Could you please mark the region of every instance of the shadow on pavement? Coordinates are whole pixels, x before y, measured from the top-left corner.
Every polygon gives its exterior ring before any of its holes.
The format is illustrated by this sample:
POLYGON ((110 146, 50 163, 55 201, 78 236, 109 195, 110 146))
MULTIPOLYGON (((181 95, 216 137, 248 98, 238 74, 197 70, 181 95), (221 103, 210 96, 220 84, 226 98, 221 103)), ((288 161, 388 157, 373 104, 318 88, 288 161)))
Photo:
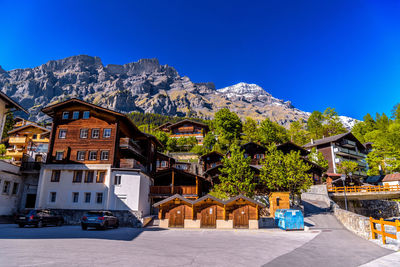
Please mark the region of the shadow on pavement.
POLYGON ((30 227, 20 228, 17 225, 11 224, 0 226, 0 240, 5 239, 76 239, 80 238, 85 239, 104 239, 108 240, 131 241, 139 236, 142 232, 148 232, 167 231, 167 229, 159 228, 133 228, 123 227, 116 229, 102 230, 90 229, 85 231, 79 226, 43 227, 45 228, 34 228, 30 227))

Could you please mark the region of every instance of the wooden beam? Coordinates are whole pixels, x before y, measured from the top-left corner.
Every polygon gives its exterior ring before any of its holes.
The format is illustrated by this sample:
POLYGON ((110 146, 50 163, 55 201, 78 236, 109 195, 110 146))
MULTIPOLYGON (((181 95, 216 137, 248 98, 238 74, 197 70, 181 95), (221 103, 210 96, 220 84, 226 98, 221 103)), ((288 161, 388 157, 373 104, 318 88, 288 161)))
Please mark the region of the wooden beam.
POLYGON ((226 220, 226 206, 224 203, 223 215, 223 219, 226 220))
POLYGON ((256 220, 260 219, 259 218, 259 208, 257 204, 256 206, 256 220))
POLYGON ((172 179, 171 190, 171 194, 174 194, 174 183, 175 181, 174 180, 174 175, 175 177, 174 173, 175 175, 174 170, 172 170, 172 179))
POLYGON ((196 176, 196 195, 198 195, 198 176, 196 176))
POLYGON ((159 206, 158 219, 161 220, 162 218, 162 205, 159 206))

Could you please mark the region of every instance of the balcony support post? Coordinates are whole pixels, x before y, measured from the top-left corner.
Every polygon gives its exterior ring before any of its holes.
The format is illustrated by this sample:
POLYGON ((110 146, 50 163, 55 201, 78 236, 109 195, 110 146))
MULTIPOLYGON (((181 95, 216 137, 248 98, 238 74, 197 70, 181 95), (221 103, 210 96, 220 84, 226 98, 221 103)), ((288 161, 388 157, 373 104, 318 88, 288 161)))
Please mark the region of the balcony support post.
POLYGON ((198 176, 196 176, 196 192, 195 190, 197 196, 198 194, 198 176))
POLYGON ((174 194, 174 175, 175 177, 174 173, 175 175, 174 170, 172 170, 172 177, 171 190, 171 194, 174 194))

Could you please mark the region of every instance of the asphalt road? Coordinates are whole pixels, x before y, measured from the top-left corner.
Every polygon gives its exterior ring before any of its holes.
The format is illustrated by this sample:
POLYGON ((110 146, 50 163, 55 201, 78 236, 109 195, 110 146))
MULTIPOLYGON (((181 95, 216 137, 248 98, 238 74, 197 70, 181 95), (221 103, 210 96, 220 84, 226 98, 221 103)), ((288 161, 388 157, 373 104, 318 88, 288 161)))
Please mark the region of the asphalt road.
POLYGON ((320 267, 339 266, 343 267, 367 264, 366 266, 399 266, 400 254, 380 247, 368 241, 362 239, 347 231, 332 215, 317 207, 306 203, 307 221, 311 228, 309 232, 295 231, 286 232, 278 229, 260 230, 171 230, 156 228, 135 229, 131 228, 122 228, 103 231, 99 230, 82 231, 79 226, 71 226, 36 228, 19 228, 15 225, 0 225, 0 266, 186 266, 295 266, 320 267))
POLYGON ((304 202, 306 218, 311 220, 314 224, 310 230, 321 230, 321 233, 309 242, 287 254, 280 256, 264 266, 296 266, 301 267, 318 266, 331 267, 338 266, 342 267, 359 266, 367 263, 384 256, 394 253, 394 252, 381 247, 369 241, 363 239, 346 230, 342 224, 330 213, 326 212, 322 203, 312 203, 304 202))

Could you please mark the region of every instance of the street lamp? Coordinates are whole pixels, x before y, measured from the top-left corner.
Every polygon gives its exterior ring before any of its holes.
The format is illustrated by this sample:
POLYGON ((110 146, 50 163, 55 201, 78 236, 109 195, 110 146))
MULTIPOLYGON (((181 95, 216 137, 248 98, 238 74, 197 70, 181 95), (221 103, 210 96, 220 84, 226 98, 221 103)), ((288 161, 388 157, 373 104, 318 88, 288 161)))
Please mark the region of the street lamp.
POLYGON ((345 204, 346 212, 348 209, 347 203, 346 188, 345 184, 346 176, 347 175, 342 174, 344 175, 341 175, 340 179, 342 180, 344 189, 345 204))

